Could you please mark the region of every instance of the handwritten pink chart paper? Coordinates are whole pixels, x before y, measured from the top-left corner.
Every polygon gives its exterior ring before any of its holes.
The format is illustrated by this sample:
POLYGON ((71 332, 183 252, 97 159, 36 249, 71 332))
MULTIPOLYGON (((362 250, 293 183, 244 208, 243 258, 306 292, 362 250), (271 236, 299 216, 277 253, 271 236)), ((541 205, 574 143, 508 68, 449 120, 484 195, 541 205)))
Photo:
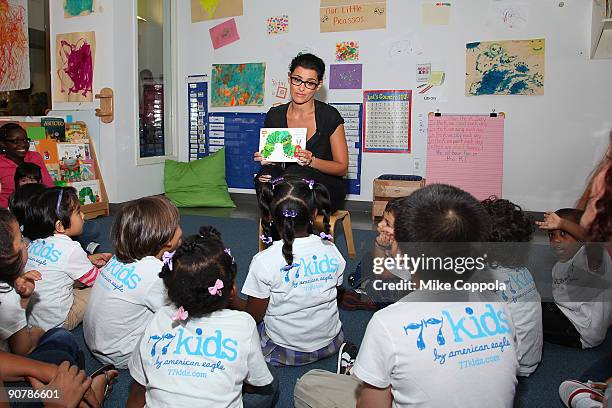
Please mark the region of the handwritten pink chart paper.
POLYGON ((213 47, 215 50, 239 40, 240 38, 237 29, 236 23, 234 17, 209 29, 210 36, 212 41, 213 47))
POLYGON ((504 116, 492 117, 485 115, 443 115, 437 117, 430 113, 428 124, 428 138, 426 180, 427 184, 441 183, 450 184, 461 188, 475 196, 478 200, 482 200, 492 195, 502 197, 503 164, 504 116))

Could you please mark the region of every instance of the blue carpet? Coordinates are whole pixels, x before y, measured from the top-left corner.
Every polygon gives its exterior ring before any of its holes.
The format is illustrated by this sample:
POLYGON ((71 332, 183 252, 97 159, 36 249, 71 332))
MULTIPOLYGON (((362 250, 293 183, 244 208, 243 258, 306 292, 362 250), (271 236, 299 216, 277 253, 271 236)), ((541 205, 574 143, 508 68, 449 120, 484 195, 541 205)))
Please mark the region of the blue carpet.
MULTIPOLYGON (((564 407, 558 397, 558 385, 565 379, 579 377, 582 372, 612 349, 612 330, 605 343, 597 348, 589 350, 578 350, 546 343, 544 347, 543 360, 535 373, 529 378, 520 380, 515 405, 517 407, 564 407)), ((245 279, 251 259, 258 249, 257 234, 257 223, 252 220, 228 218, 218 218, 186 215, 181 217, 181 226, 185 236, 196 233, 200 226, 209 224, 214 226, 221 232, 225 244, 231 248, 239 269, 236 285, 240 290, 245 279)), ((336 370, 336 358, 332 357, 304 367, 288 367, 275 369, 280 381, 281 396, 277 407, 293 407, 293 388, 297 379, 309 370, 316 368, 332 371, 336 370)), ((347 339, 359 345, 372 313, 362 311, 348 312, 340 310, 340 316, 347 339)), ((347 255, 346 244, 343 234, 336 237, 336 244, 347 261, 345 277, 353 271, 365 248, 369 247, 375 236, 374 231, 353 230, 358 260, 350 260, 347 255)), ((124 407, 132 380, 127 370, 122 370, 105 407, 124 407)), ((98 224, 104 236, 100 238, 103 251, 112 252, 109 236, 112 216, 91 221, 98 224)), ((83 339, 82 325, 73 330, 81 346, 85 350, 87 372, 91 372, 100 365, 88 351, 83 339)))

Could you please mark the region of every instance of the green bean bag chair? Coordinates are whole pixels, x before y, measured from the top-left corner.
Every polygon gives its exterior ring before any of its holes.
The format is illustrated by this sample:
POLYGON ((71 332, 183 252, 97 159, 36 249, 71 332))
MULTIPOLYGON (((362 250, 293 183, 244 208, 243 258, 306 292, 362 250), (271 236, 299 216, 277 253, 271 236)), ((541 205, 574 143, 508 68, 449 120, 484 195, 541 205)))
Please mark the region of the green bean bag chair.
POLYGON ((165 194, 179 207, 217 207, 234 208, 235 205, 230 196, 225 178, 225 157, 224 148, 209 156, 196 161, 186 162, 179 162, 171 160, 165 160, 164 177, 165 194))

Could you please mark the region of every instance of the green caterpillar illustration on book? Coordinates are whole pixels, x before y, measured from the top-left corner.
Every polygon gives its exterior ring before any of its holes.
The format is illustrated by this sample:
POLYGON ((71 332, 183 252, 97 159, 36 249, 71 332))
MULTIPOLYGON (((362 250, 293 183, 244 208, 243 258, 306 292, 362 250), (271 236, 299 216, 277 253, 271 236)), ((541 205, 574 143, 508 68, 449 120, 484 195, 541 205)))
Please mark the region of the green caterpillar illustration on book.
POLYGON ((259 150, 265 160, 276 162, 292 162, 297 161, 297 154, 302 147, 306 144, 306 128, 262 128, 260 132, 260 139, 259 150))

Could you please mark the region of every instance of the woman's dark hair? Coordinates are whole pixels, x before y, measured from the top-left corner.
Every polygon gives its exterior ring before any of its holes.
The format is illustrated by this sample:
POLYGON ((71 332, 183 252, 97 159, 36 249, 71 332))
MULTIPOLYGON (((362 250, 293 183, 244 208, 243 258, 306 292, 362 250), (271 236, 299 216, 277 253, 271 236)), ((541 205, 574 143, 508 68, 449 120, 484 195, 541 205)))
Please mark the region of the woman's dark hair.
POLYGON ((301 53, 292 59, 289 68, 289 72, 292 74, 297 67, 301 67, 307 69, 316 70, 318 79, 320 82, 323 78, 325 71, 325 64, 322 59, 310 53, 301 53))
POLYGON ((204 226, 199 229, 199 234, 188 237, 176 250, 172 258, 172 268, 166 263, 159 274, 165 285, 169 299, 177 308, 182 306, 189 313, 189 317, 198 318, 226 307, 229 302, 237 271, 236 265, 233 258, 222 242, 220 233, 211 226, 204 226), (209 293, 209 288, 214 286, 218 278, 224 283, 220 296, 209 293))
POLYGON ((14 177, 15 189, 19 188, 19 182, 22 178, 26 178, 26 177, 30 178, 35 179, 37 183, 42 183, 42 175, 40 167, 34 163, 24 162, 16 168, 14 177))
POLYGON ((32 201, 36 199, 41 193, 47 189, 45 185, 37 183, 29 183, 18 188, 13 192, 9 198, 9 208, 17 220, 20 225, 24 225, 29 212, 32 205, 32 201))
POLYGON ((311 232, 311 226, 312 218, 316 209, 323 217, 324 233, 329 234, 330 226, 329 222, 330 212, 330 206, 329 193, 324 185, 310 180, 305 180, 300 178, 288 177, 273 180, 269 183, 262 183, 258 199, 262 220, 262 226, 264 237, 272 237, 272 225, 283 240, 282 252, 288 266, 293 264, 292 246, 295 238, 295 229, 305 229, 311 232))
POLYGON ((160 196, 154 196, 137 199, 124 205, 115 218, 112 228, 111 237, 117 259, 121 262, 126 263, 134 262, 148 256, 156 256, 161 250, 173 237, 179 225, 180 217, 177 207, 168 199, 160 196))
POLYGON ((604 181, 605 185, 603 195, 595 202, 596 213, 595 218, 589 226, 587 232, 589 241, 594 242, 610 242, 612 239, 612 165, 608 165, 605 175, 604 181))
POLYGON ((16 252, 15 254, 13 242, 15 238, 14 231, 19 231, 17 220, 15 218, 7 209, 0 208, 0 281, 8 284, 12 286, 15 279, 20 273, 23 267, 24 262, 21 251, 16 252), (13 224, 17 228, 11 228, 13 224))
POLYGON ((520 243, 530 242, 534 229, 534 222, 533 218, 527 215, 522 211, 521 207, 508 200, 500 199, 495 196, 492 196, 482 201, 482 204, 488 213, 491 219, 492 229, 489 241, 496 244, 489 245, 488 257, 488 261, 505 267, 514 268, 524 265, 527 253, 525 245, 520 243))
POLYGON ((395 217, 394 232, 396 241, 401 242, 486 242, 491 234, 490 219, 482 204, 470 194, 456 187, 442 184, 432 184, 414 192, 402 201, 400 208, 395 217))
POLYGON ((26 132, 22 126, 17 123, 13 122, 10 122, 5 124, 0 127, 0 142, 3 142, 4 140, 8 135, 11 131, 19 130, 25 134, 26 132))
POLYGON ((72 214, 79 208, 80 204, 76 189, 72 187, 53 187, 45 190, 31 200, 29 209, 26 214, 23 225, 23 234, 32 240, 44 238, 51 236, 55 231, 57 221, 61 222, 62 226, 66 229, 71 227, 70 219, 72 214))

